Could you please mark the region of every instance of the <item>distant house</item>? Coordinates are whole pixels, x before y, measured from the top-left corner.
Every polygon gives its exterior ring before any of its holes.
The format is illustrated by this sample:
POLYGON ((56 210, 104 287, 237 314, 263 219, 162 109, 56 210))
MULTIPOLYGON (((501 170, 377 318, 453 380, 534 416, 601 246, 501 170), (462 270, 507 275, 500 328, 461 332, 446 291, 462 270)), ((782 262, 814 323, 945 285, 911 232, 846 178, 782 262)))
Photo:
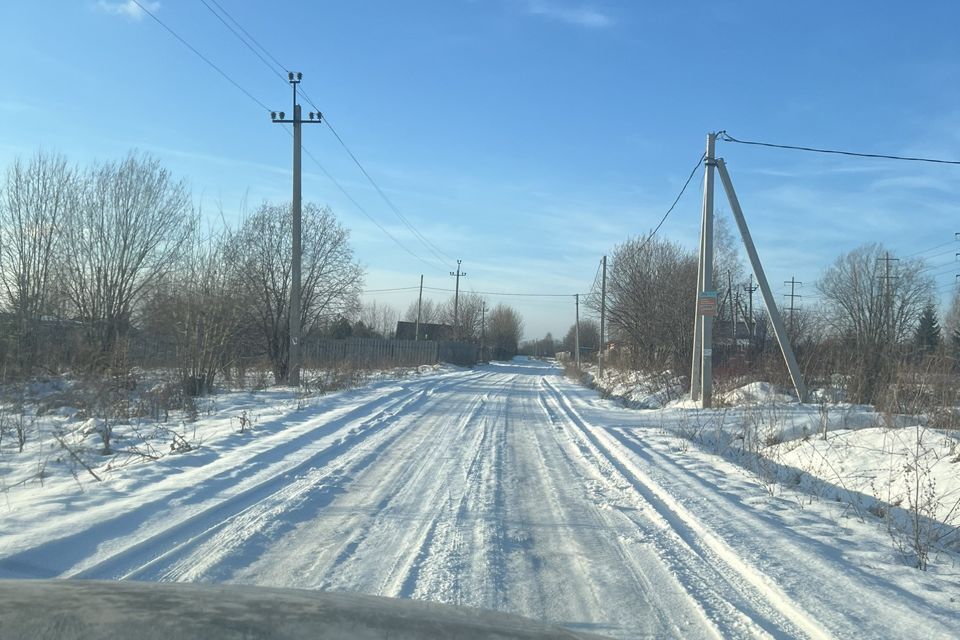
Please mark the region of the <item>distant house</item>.
MULTIPOLYGON (((420 323, 419 328, 419 339, 439 341, 452 340, 454 336, 454 328, 450 325, 426 323, 420 323)), ((417 339, 417 322, 411 322, 399 321, 397 324, 396 335, 396 339, 401 340, 413 340, 417 339)))

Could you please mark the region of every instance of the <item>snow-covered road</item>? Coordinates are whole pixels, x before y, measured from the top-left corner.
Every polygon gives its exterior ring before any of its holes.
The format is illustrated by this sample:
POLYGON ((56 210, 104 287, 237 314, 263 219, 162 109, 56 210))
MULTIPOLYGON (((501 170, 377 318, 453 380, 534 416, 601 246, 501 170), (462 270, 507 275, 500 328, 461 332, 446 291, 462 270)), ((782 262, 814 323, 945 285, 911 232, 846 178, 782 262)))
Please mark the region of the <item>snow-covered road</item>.
POLYGON ((7 532, 0 541, 0 577, 61 577, 238 583, 360 592, 497 609, 614 637, 811 637, 867 637, 948 636, 957 629, 958 609, 938 605, 882 579, 808 531, 829 526, 811 512, 799 530, 764 497, 762 488, 733 473, 728 463, 705 463, 706 456, 679 456, 659 444, 656 413, 622 410, 564 379, 559 370, 539 361, 521 361, 379 384, 285 416, 282 426, 239 444, 180 457, 146 480, 130 474, 99 490, 112 492, 108 498, 63 506, 32 531, 7 532))

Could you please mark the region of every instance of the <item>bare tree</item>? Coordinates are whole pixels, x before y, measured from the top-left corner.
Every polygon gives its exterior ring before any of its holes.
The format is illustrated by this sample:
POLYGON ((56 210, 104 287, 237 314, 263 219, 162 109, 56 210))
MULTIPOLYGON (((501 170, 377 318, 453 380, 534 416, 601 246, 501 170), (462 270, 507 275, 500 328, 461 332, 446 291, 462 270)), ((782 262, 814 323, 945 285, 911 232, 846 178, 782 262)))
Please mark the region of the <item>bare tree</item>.
POLYGON ((81 203, 67 215, 60 253, 62 283, 77 316, 83 324, 89 341, 95 350, 92 365, 101 368, 109 363, 119 342, 128 332, 131 316, 146 289, 171 269, 191 231, 193 222, 188 192, 183 182, 175 182, 168 171, 160 166, 159 160, 132 152, 123 162, 96 165, 86 174, 81 203))
MULTIPOLYGON (((579 343, 581 355, 581 360, 595 360, 599 345, 599 323, 591 318, 581 319, 579 326, 579 343)), ((572 324, 563 340, 563 350, 568 351, 575 356, 577 339, 576 336, 577 324, 572 324)))
POLYGON ((8 169, 0 198, 0 279, 6 304, 16 317, 20 349, 20 365, 25 366, 34 362, 38 345, 35 329, 42 315, 51 313, 53 307, 51 282, 55 267, 54 260, 58 242, 62 236, 65 216, 77 205, 77 182, 74 171, 62 156, 38 153, 27 163, 18 158, 8 169))
POLYGON ((881 244, 869 243, 842 255, 826 271, 817 285, 822 300, 825 319, 835 334, 846 343, 851 385, 848 390, 856 402, 873 403, 884 386, 888 384, 897 362, 900 344, 910 337, 925 306, 932 301, 934 286, 933 279, 923 271, 923 261, 916 259, 901 259, 891 271, 885 261, 888 253, 881 244))
POLYGON ((142 312, 143 326, 149 334, 173 346, 184 390, 190 396, 204 395, 212 391, 217 372, 228 369, 238 356, 237 336, 241 328, 240 304, 235 294, 239 287, 237 247, 228 231, 207 239, 195 235, 185 249, 180 267, 156 285, 142 312))
POLYGON ((478 294, 467 292, 461 292, 459 298, 459 304, 455 306, 455 299, 453 295, 439 307, 437 314, 439 322, 456 328, 456 339, 467 341, 478 341, 480 337, 482 320, 482 308, 485 300, 478 294))
POLYGON ((633 366, 659 369, 667 368, 682 372, 689 364, 692 348, 692 321, 694 314, 694 290, 696 286, 697 257, 675 243, 655 237, 648 241, 637 238, 627 241, 615 248, 607 283, 607 310, 610 333, 619 346, 629 353, 629 361, 633 366))
POLYGON ((395 335, 399 314, 397 310, 388 304, 378 304, 375 300, 368 303, 362 304, 359 315, 359 320, 368 328, 383 338, 390 338, 395 335))
POLYGON ((503 304, 499 304, 489 312, 487 324, 487 334, 489 347, 491 351, 492 358, 498 360, 507 360, 518 354, 518 347, 523 331, 523 321, 518 312, 511 307, 503 304))
POLYGON ((405 321, 412 322, 416 322, 418 317, 418 303, 420 310, 420 322, 427 324, 437 324, 441 323, 442 305, 436 303, 431 299, 423 299, 422 304, 416 299, 411 302, 403 316, 405 321))
MULTIPOLYGON (((289 364, 289 298, 292 250, 291 241, 292 214, 290 204, 276 205, 264 203, 255 213, 245 220, 236 237, 244 306, 260 337, 263 349, 270 361, 276 382, 286 381, 289 364)), ((350 233, 339 224, 331 210, 306 202, 302 211, 302 250, 301 327, 304 336, 317 325, 331 324, 340 316, 354 316, 363 280, 363 270, 353 259, 353 252, 348 242, 350 233)))

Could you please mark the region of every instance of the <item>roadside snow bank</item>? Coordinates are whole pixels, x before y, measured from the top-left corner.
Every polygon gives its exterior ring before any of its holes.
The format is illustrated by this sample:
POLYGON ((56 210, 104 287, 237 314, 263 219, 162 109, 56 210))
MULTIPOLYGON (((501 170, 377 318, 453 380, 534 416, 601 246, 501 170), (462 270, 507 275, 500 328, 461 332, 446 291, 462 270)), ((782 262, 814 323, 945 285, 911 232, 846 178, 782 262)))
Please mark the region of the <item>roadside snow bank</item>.
POLYGON ((891 429, 879 427, 831 432, 826 439, 814 438, 775 445, 766 452, 767 457, 820 480, 819 493, 827 492, 832 500, 841 492, 860 494, 891 506, 917 511, 940 522, 960 525, 960 435, 915 426, 891 429))

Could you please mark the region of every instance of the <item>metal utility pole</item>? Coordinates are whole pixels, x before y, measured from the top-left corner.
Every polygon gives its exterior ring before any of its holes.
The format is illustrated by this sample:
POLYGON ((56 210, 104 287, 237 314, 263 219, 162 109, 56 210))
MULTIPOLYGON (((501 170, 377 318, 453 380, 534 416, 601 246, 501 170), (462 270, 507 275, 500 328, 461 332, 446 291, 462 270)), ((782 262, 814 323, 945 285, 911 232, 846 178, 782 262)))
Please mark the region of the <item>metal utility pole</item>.
POLYGON ((607 257, 605 254, 602 259, 601 302, 600 327, 600 341, 598 353, 598 368, 599 376, 602 380, 604 368, 605 336, 605 316, 606 306, 605 302, 606 294, 606 279, 607 257))
POLYGON ((753 294, 759 287, 753 283, 753 273, 750 276, 749 284, 742 287, 749 295, 748 317, 747 320, 751 347, 755 346, 755 319, 753 309, 753 294))
POLYGON ((899 259, 890 257, 890 253, 886 252, 884 257, 877 260, 885 262, 885 275, 880 277, 884 282, 884 326, 886 334, 886 340, 888 344, 892 344, 893 337, 892 324, 893 324, 891 311, 892 307, 892 296, 891 281, 897 276, 891 276, 890 271, 890 263, 899 261, 899 259))
POLYGON ((770 317, 774 332, 787 365, 800 402, 804 403, 808 401, 808 393, 779 312, 777 308, 753 242, 731 180, 722 159, 717 159, 716 166, 719 174, 754 272, 770 317))
POLYGON ((421 274, 420 279, 420 284, 418 301, 417 316, 416 328, 415 335, 415 341, 419 341, 419 334, 421 319, 422 302, 423 282, 423 274, 421 274))
MULTIPOLYGON (((700 271, 701 275, 697 303, 697 312, 701 328, 700 351, 700 399, 702 408, 712 408, 712 340, 713 318, 716 314, 717 294, 713 287, 713 240, 714 170, 716 166, 715 149, 716 133, 709 133, 707 137, 705 160, 705 175, 701 243, 700 271)), ((698 356, 695 351, 694 360, 698 356)))
POLYGON ((454 328, 457 340, 460 336, 458 311, 459 289, 459 280, 461 276, 465 277, 467 274, 460 271, 461 260, 457 259, 457 268, 456 272, 450 272, 450 275, 456 277, 455 295, 454 322, 454 328))
POLYGON ((575 321, 575 347, 576 353, 575 360, 578 373, 581 366, 580 353, 579 326, 579 294, 575 294, 575 306, 576 310, 575 321))
MULTIPOLYGON (((304 122, 301 116, 301 108, 297 101, 297 87, 302 78, 302 73, 288 72, 288 80, 292 87, 293 101, 293 119, 285 119, 285 112, 270 112, 273 123, 293 124, 293 183, 292 206, 292 254, 289 320, 289 348, 288 383, 292 386, 299 386, 302 360, 301 347, 301 270, 302 254, 301 231, 302 208, 301 165, 301 126, 304 122)), ((319 112, 309 112, 309 120, 305 122, 320 123, 323 115, 319 112)))
POLYGON ((783 283, 790 285, 790 294, 784 296, 790 298, 790 306, 785 310, 789 311, 789 325, 790 333, 795 335, 795 327, 794 312, 798 310, 795 306, 795 298, 802 298, 802 294, 795 294, 795 289, 796 285, 802 286, 803 282, 796 281, 793 275, 790 280, 783 283))

